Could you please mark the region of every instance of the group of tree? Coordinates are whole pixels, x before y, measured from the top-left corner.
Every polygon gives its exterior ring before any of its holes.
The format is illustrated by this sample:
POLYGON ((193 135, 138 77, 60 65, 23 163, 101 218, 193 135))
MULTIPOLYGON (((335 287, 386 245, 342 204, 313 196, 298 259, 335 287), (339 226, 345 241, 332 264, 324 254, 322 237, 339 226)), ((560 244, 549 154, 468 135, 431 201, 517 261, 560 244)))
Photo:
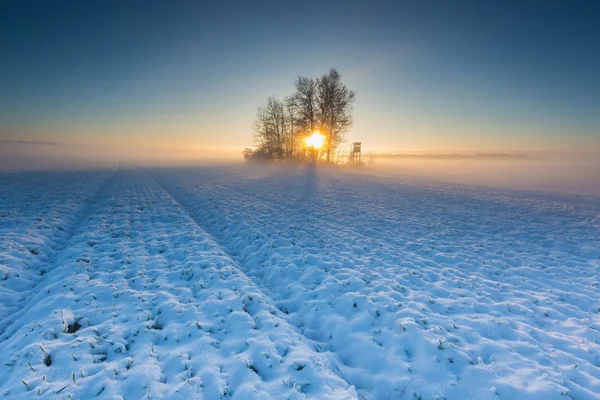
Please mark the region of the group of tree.
POLYGON ((259 106, 254 124, 254 140, 256 145, 256 149, 244 149, 243 156, 247 159, 283 160, 300 161, 315 156, 328 162, 333 161, 337 149, 344 141, 345 134, 352 124, 352 108, 355 97, 355 93, 342 83, 340 74, 333 68, 328 73, 316 79, 299 76, 294 83, 295 89, 294 93, 282 99, 272 96, 268 98, 266 104, 259 106), (317 150, 308 147, 304 141, 316 131, 320 132, 324 137, 324 145, 317 150))

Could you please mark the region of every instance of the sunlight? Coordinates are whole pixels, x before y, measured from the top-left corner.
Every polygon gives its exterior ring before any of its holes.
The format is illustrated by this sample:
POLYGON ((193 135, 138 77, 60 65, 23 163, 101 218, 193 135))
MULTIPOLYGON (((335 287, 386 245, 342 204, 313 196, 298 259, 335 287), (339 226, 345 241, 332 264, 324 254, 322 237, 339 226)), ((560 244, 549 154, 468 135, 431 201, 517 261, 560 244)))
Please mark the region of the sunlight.
POLYGON ((307 137, 305 140, 307 146, 316 149, 320 149, 323 145, 325 141, 325 136, 318 131, 314 131, 311 136, 307 137))

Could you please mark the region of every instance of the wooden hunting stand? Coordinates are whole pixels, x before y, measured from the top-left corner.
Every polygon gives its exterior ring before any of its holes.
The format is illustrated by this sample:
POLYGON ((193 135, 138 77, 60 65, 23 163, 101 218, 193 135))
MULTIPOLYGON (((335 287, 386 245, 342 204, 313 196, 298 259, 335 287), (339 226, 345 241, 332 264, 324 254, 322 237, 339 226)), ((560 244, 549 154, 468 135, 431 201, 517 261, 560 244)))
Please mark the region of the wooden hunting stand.
POLYGON ((354 142, 353 144, 353 148, 351 153, 349 163, 353 165, 359 165, 361 162, 361 143, 363 142, 354 142))

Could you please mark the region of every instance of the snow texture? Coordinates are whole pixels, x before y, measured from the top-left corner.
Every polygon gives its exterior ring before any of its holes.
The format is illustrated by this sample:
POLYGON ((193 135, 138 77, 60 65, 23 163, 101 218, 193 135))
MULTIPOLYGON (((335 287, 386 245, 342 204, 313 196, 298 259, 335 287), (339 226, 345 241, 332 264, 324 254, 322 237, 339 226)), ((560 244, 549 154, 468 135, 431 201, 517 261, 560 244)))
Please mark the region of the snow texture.
POLYGON ((280 172, 227 168, 199 168, 68 173, 20 173, 0 175, 0 398, 233 399, 600 399, 600 203, 599 198, 393 179, 312 169, 280 172))

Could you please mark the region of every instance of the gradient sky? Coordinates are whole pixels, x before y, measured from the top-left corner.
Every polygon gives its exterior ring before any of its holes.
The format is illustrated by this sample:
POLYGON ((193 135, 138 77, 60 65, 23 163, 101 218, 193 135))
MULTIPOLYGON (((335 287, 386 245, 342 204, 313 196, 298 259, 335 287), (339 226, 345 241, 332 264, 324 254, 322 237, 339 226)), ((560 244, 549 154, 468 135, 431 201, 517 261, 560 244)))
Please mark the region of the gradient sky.
POLYGON ((235 153, 252 144, 252 123, 257 107, 271 95, 285 96, 293 91, 293 80, 299 75, 315 77, 337 67, 347 85, 356 92, 355 124, 347 136, 349 141, 362 140, 366 149, 391 152, 504 151, 547 150, 600 150, 600 10, 590 1, 497 1, 293 2, 280 0, 276 2, 226 2, 210 5, 203 2, 109 1, 0 1, 0 140, 40 140, 67 143, 99 143, 194 152, 202 145, 210 151, 235 153))

